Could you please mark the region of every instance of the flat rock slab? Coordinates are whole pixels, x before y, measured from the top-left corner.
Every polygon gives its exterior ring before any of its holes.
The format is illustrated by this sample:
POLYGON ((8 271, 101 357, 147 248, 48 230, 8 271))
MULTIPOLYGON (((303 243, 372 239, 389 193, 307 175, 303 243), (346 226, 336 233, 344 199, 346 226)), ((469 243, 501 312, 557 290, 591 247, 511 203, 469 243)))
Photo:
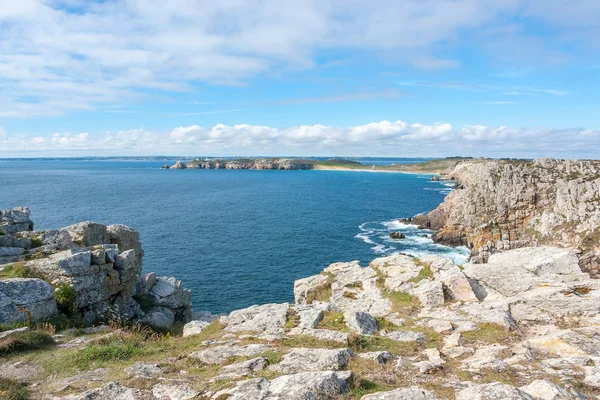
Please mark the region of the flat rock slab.
POLYGON ((197 397, 201 393, 193 389, 192 389, 186 385, 182 385, 180 384, 176 386, 175 385, 157 384, 152 389, 152 394, 158 399, 163 400, 190 400, 197 397))
POLYGON ((149 379, 154 378, 162 373, 162 368, 160 368, 158 364, 154 363, 146 363, 140 362, 136 363, 125 370, 127 374, 134 377, 143 378, 149 379))
POLYGON ((342 370, 353 356, 353 352, 349 348, 339 349, 319 349, 297 348, 284 355, 281 362, 270 366, 269 369, 275 371, 285 373, 294 373, 306 371, 342 370))
POLYGON ((405 342, 413 342, 424 343, 424 334, 420 332, 409 331, 401 330, 395 331, 381 331, 381 335, 396 341, 405 342))
POLYGON ((214 381, 232 379, 238 379, 245 376, 249 375, 257 371, 265 369, 268 365, 268 360, 263 357, 258 357, 245 361, 228 365, 222 368, 221 373, 216 377, 211 380, 214 381))
POLYGON ((229 358, 238 356, 241 357, 253 357, 270 350, 269 346, 262 344, 250 344, 241 346, 233 345, 223 345, 193 352, 188 356, 191 358, 196 359, 206 364, 216 364, 225 362, 229 358))
POLYGON ((128 388, 119 383, 111 382, 102 387, 86 391, 80 394, 70 395, 63 397, 51 397, 52 400, 155 400, 156 398, 149 391, 137 389, 128 388))
POLYGON ((361 398, 361 400, 437 400, 438 398, 432 392, 421 389, 417 387, 412 387, 410 388, 403 388, 394 390, 387 392, 382 392, 366 395, 361 398))
POLYGON ((244 309, 236 310, 230 313, 226 319, 227 322, 226 331, 235 332, 249 331, 271 333, 282 333, 287 319, 287 313, 290 306, 287 302, 282 304, 268 304, 259 306, 255 305, 244 309))
POLYGON ((349 329, 357 333, 365 335, 373 335, 378 329, 378 325, 376 320, 369 314, 365 312, 347 311, 344 314, 344 320, 349 329))
POLYGON ((456 396, 456 400, 535 400, 530 395, 510 385, 495 382, 488 384, 472 385, 464 389, 457 391, 456 396))
POLYGON ((221 391, 214 394, 211 399, 227 398, 229 400, 323 400, 334 399, 348 392, 350 388, 350 382, 352 375, 351 371, 341 371, 337 372, 329 371, 316 371, 314 372, 305 372, 289 375, 285 375, 274 379, 270 382, 263 378, 252 379, 238 382, 234 388, 221 391))
POLYGON ((294 328, 287 333, 290 335, 304 335, 314 337, 320 340, 326 341, 330 341, 348 345, 348 338, 349 334, 345 332, 323 329, 306 329, 294 328))

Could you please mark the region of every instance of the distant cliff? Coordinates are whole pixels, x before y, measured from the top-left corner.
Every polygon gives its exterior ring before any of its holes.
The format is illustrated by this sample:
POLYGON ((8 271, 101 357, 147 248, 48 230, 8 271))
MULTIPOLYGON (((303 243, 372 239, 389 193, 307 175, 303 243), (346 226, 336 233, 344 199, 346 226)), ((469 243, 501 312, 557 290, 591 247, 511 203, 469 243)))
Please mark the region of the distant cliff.
POLYGON ((313 169, 315 161, 284 158, 260 158, 258 159, 212 159, 204 160, 196 159, 186 163, 179 161, 172 166, 164 165, 163 169, 233 169, 237 170, 242 169, 265 170, 304 170, 313 169))
POLYGON ((515 248, 551 244, 578 250, 581 267, 598 275, 600 271, 600 161, 540 159, 533 161, 477 160, 461 162, 441 176, 457 182, 456 189, 446 197, 445 201, 432 212, 413 218, 416 223, 438 231, 433 240, 450 245, 465 245, 471 248, 477 261, 485 262, 491 253, 515 248))
POLYGON ((195 159, 186 163, 180 160, 173 165, 166 164, 161 167, 164 169, 229 169, 276 170, 308 170, 312 169, 321 170, 362 170, 386 172, 400 172, 430 174, 437 174, 455 166, 462 161, 472 159, 461 157, 449 157, 447 158, 425 160, 416 163, 406 164, 374 165, 341 158, 321 159, 273 158, 245 158, 223 159, 195 159))

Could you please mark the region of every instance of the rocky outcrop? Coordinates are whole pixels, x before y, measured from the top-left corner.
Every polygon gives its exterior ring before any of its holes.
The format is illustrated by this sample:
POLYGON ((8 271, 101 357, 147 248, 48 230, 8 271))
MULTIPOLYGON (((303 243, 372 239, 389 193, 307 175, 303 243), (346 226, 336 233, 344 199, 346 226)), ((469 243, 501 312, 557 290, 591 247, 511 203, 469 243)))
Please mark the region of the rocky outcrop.
POLYGON ((0 322, 7 324, 18 322, 24 322, 42 320, 50 318, 57 314, 57 307, 55 299, 54 291, 51 285, 39 279, 31 279, 15 278, 17 279, 0 280, 0 322))
POLYGON ((412 221, 422 226, 439 231, 432 237, 435 241, 453 246, 464 245, 472 249, 474 262, 486 262, 490 255, 499 251, 547 244, 576 250, 583 269, 597 275, 600 271, 600 161, 539 159, 534 161, 477 160, 462 162, 442 176, 456 180, 456 189, 449 194, 443 203, 430 213, 416 216, 412 221))
POLYGON ((170 329, 175 322, 189 322, 192 318, 191 295, 176 278, 158 277, 153 274, 142 275, 143 252, 138 232, 124 225, 106 225, 90 222, 82 222, 56 230, 33 231, 33 223, 29 218, 29 210, 25 207, 1 212, 3 234, 0 238, 0 245, 8 244, 12 247, 0 247, 0 270, 5 270, 17 276, 35 277, 39 279, 8 279, 0 281, 0 323, 32 320, 36 321, 48 319, 59 311, 71 317, 81 317, 86 325, 115 319, 129 322, 138 321, 160 329, 170 329), (10 257, 2 257, 7 248, 20 250, 12 252, 10 257), (147 309, 142 310, 138 301, 147 309))
POLYGON ((169 168, 172 169, 231 169, 238 170, 242 169, 265 170, 306 170, 314 168, 314 161, 285 158, 272 158, 268 159, 230 159, 232 160, 210 159, 203 160, 197 159, 193 160, 186 163, 179 161, 174 165, 169 168))

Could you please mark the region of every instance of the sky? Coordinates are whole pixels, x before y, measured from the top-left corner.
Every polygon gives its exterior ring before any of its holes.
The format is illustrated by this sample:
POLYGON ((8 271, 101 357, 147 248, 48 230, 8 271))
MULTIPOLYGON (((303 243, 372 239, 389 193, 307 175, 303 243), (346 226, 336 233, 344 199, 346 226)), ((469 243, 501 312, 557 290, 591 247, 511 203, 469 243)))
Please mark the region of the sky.
POLYGON ((0 0, 0 157, 145 155, 266 156, 456 156, 597 158, 600 141, 600 0, 301 0, 289 2, 277 0, 0 0))

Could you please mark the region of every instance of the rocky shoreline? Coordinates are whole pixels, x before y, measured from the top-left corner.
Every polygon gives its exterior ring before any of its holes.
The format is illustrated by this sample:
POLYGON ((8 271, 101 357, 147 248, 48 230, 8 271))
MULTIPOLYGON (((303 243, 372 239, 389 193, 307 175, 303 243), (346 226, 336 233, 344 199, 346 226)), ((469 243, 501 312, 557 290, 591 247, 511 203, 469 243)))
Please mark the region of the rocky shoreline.
POLYGON ((143 252, 138 233, 130 227, 84 222, 56 230, 35 231, 27 207, 0 212, 0 394, 12 399, 94 400, 186 400, 190 399, 237 400, 321 400, 330 399, 399 400, 600 399, 600 281, 590 277, 586 254, 572 235, 584 237, 598 228, 594 195, 598 182, 594 175, 595 162, 540 160, 523 164, 504 161, 463 161, 442 177, 456 179, 458 187, 437 210, 413 219, 438 231, 436 240, 473 245, 474 260, 461 266, 441 256, 413 257, 401 254, 374 259, 367 267, 356 261, 333 263, 319 274, 295 281, 293 303, 256 305, 219 316, 191 310, 191 294, 174 278, 142 273, 143 252), (529 228, 567 227, 562 222, 569 221, 568 230, 559 239, 528 241, 529 228))
POLYGON ((455 190, 446 197, 445 201, 432 212, 414 217, 411 222, 438 231, 432 238, 437 242, 449 245, 466 245, 472 250, 475 262, 484 262, 495 252, 518 248, 550 245, 572 249, 578 254, 582 269, 596 276, 600 273, 600 161, 590 160, 570 160, 538 159, 531 161, 488 160, 463 161, 441 174, 441 178, 456 181, 455 190))

